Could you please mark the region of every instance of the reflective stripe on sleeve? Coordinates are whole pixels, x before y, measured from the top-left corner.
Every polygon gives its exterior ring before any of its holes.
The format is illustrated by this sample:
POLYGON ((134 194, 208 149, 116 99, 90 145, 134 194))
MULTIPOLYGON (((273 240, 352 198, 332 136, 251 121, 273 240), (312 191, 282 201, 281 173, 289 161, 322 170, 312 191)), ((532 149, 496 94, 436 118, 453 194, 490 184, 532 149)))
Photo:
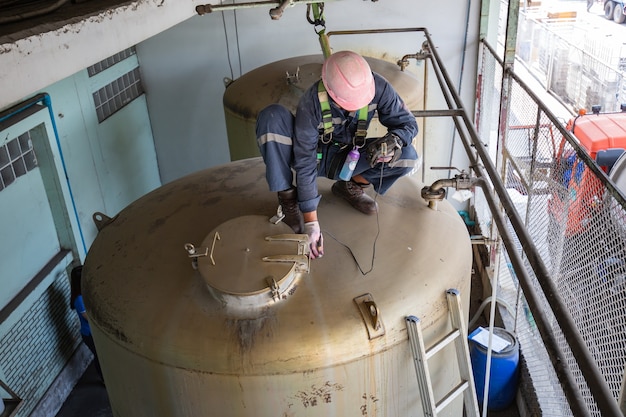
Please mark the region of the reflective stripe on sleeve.
POLYGON ((274 142, 286 145, 292 146, 292 138, 290 137, 274 133, 267 133, 257 138, 258 146, 262 146, 270 142, 274 142))

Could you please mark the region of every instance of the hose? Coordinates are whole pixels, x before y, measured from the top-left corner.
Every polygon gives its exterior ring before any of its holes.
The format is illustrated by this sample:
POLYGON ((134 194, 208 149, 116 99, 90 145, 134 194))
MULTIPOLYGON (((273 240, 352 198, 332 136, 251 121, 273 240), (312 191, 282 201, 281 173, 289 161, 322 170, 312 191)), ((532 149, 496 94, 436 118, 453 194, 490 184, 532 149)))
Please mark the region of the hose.
MULTIPOLYGON (((474 315, 470 321, 468 325, 468 329, 471 329, 475 323, 486 306, 486 305, 490 303, 493 297, 488 297, 483 301, 474 315)), ((505 307, 510 315, 513 317, 514 313, 510 305, 503 300, 496 297, 496 303, 498 303, 505 307)))

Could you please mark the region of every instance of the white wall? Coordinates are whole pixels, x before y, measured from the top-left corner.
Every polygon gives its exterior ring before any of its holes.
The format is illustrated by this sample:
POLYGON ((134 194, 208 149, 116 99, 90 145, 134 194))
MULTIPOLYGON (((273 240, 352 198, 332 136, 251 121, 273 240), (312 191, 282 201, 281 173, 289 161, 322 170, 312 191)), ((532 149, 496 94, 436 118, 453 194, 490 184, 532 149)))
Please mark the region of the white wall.
POLYGON ((229 74, 228 63, 225 58, 223 35, 221 26, 206 24, 217 20, 221 13, 207 17, 197 17, 176 26, 138 45, 137 48, 151 121, 154 140, 162 182, 165 183, 200 169, 230 161, 221 99, 224 91, 223 77, 229 74))
POLYGON ((64 24, 61 17, 55 17, 61 22, 61 27, 51 30, 51 23, 32 27, 25 31, 0 37, 0 92, 0 109, 7 107, 36 92, 122 50, 138 43, 194 15, 196 4, 205 3, 200 0, 195 0, 191 2, 175 0, 137 0, 88 16, 68 17, 72 9, 65 8, 67 14, 64 24))

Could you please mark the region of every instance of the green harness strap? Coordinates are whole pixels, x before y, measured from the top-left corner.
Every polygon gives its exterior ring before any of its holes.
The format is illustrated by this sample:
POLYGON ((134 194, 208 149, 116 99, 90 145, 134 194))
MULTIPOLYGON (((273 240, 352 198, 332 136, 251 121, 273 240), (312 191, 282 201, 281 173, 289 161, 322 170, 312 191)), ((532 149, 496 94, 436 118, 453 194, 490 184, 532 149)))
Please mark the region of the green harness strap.
POLYGON ((319 3, 307 4, 307 20, 316 27, 314 29, 318 35, 324 58, 328 58, 331 54, 331 48, 330 48, 328 36, 325 32, 325 20, 323 15, 324 3, 319 3), (310 17, 311 8, 313 12, 313 18, 310 17))
POLYGON ((320 131, 320 140, 324 143, 328 143, 332 136, 333 129, 332 122, 332 118, 330 106, 328 99, 328 95, 325 89, 323 82, 319 80, 318 85, 318 96, 320 103, 322 117, 322 121, 323 127, 320 131), (328 135, 328 140, 325 141, 325 139, 328 135))
MULTIPOLYGON (((318 81, 318 96, 320 103, 322 118, 322 123, 323 127, 320 131, 320 137, 319 141, 327 145, 332 139, 333 128, 331 111, 327 92, 322 81, 318 81)), ((368 105, 366 105, 357 111, 357 118, 358 116, 357 127, 353 143, 356 148, 364 146, 367 133, 367 125, 368 105)), ((318 151, 318 159, 322 158, 318 151)))

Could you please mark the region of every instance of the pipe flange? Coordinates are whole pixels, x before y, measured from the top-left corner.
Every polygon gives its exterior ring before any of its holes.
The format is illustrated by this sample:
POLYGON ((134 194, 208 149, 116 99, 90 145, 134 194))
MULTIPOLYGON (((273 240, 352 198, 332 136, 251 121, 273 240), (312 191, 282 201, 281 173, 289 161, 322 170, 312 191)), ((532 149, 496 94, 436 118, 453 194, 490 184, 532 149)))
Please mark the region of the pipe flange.
POLYGON ((432 201, 441 201, 445 198, 446 192, 445 188, 434 189, 434 190, 430 187, 427 186, 422 188, 421 193, 421 197, 425 200, 429 202, 432 201))

